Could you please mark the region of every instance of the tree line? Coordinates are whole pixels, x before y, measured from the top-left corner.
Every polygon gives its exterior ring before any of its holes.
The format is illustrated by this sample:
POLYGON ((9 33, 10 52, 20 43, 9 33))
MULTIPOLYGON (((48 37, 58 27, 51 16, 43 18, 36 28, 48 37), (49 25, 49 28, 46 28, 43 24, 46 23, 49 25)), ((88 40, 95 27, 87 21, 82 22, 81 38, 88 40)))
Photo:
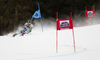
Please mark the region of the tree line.
MULTIPOLYGON (((3 33, 8 33, 15 30, 15 27, 19 27, 17 26, 19 25, 21 21, 28 21, 26 20, 31 19, 32 16, 37 9, 38 11, 38 4, 39 2, 40 6, 42 17, 47 18, 51 17, 55 18, 56 14, 56 12, 58 12, 62 15, 66 15, 66 13, 73 12, 74 14, 78 14, 80 11, 84 12, 85 10, 84 6, 85 7, 87 5, 89 9, 92 9, 92 5, 98 6, 98 5, 100 2, 99 0, 0 0, 0 35, 3 35, 3 33)), ((96 9, 99 9, 99 7, 96 7, 96 9)))

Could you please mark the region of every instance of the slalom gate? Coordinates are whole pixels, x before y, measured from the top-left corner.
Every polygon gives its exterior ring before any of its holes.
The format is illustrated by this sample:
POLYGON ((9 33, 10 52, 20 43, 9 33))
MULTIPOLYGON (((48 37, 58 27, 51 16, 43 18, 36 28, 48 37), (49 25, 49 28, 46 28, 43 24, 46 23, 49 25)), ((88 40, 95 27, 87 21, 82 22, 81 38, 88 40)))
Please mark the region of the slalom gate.
POLYGON ((56 14, 56 20, 57 18, 56 25, 56 53, 58 53, 58 30, 65 29, 72 29, 73 37, 74 50, 74 52, 76 52, 75 45, 74 30, 73 27, 72 16, 72 12, 70 12, 70 14, 71 18, 67 19, 58 19, 58 11, 56 14))
POLYGON ((96 24, 96 19, 94 6, 93 4, 93 10, 87 10, 87 6, 85 6, 85 11, 86 15, 85 19, 85 23, 87 26, 87 17, 95 17, 95 22, 96 24))

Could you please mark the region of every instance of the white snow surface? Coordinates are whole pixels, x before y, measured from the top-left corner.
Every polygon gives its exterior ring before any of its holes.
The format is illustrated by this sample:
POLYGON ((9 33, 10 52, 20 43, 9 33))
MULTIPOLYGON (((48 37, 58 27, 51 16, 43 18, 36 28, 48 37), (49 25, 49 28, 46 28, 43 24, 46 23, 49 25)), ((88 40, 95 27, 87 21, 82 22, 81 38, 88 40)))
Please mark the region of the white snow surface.
POLYGON ((75 41, 76 47, 76 52, 74 52, 73 41, 73 37, 71 28, 70 30, 66 29, 64 30, 60 30, 58 33, 58 53, 56 53, 56 29, 52 29, 52 28, 47 29, 45 28, 43 33, 41 30, 41 28, 36 30, 33 29, 32 33, 28 35, 28 34, 24 36, 20 36, 12 37, 11 35, 1 36, 0 37, 0 60, 100 60, 100 25, 98 24, 99 25, 86 26, 82 27, 78 27, 74 28, 75 41))

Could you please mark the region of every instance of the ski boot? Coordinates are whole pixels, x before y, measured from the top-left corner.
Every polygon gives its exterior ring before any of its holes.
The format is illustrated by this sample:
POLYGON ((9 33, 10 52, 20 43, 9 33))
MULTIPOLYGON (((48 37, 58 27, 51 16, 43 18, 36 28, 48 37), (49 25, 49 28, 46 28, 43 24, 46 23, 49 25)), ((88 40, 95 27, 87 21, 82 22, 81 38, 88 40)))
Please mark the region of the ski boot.
POLYGON ((26 33, 22 33, 21 36, 22 36, 26 33))
POLYGON ((18 34, 14 34, 13 37, 14 37, 18 34))

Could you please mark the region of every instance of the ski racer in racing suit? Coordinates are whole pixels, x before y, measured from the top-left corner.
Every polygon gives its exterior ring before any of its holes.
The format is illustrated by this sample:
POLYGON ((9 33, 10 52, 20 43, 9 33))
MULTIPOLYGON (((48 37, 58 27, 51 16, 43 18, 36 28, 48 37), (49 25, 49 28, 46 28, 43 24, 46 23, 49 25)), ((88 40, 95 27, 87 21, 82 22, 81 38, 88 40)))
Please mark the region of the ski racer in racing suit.
POLYGON ((24 26, 24 30, 22 30, 19 32, 14 34, 13 37, 14 37, 19 34, 21 34, 23 36, 25 34, 27 34, 31 32, 33 27, 33 26, 30 21, 29 21, 25 23, 24 26))

